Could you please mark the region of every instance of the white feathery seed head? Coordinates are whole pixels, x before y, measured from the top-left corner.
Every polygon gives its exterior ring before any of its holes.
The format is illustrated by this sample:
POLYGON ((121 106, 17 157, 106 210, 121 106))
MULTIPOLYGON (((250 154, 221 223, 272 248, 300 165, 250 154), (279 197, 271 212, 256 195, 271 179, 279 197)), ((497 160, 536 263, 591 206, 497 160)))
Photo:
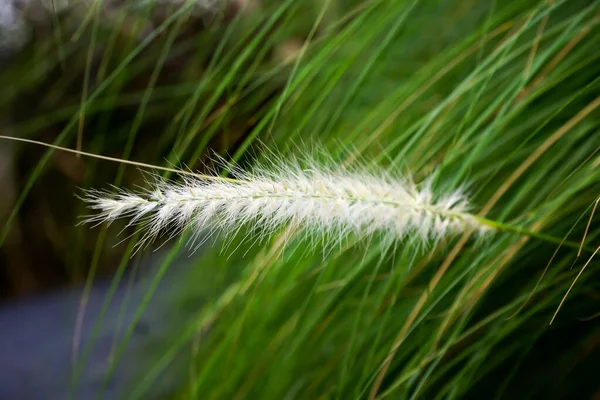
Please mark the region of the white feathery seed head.
POLYGON ((294 160, 286 162, 279 162, 247 172, 232 168, 236 181, 185 176, 180 183, 156 180, 152 189, 138 193, 119 190, 112 192, 89 190, 82 197, 97 214, 87 218, 84 222, 111 222, 120 218, 130 218, 128 226, 139 225, 145 234, 137 247, 144 247, 162 233, 172 237, 187 229, 191 229, 194 243, 205 232, 223 232, 227 235, 233 235, 245 226, 256 235, 263 237, 289 223, 311 235, 342 238, 350 235, 367 236, 380 232, 394 239, 414 237, 425 242, 438 240, 449 234, 468 231, 483 232, 488 228, 469 212, 469 203, 461 190, 434 196, 429 180, 419 186, 410 179, 395 177, 385 172, 378 174, 362 170, 338 170, 311 163, 310 167, 303 168, 300 162, 294 160))

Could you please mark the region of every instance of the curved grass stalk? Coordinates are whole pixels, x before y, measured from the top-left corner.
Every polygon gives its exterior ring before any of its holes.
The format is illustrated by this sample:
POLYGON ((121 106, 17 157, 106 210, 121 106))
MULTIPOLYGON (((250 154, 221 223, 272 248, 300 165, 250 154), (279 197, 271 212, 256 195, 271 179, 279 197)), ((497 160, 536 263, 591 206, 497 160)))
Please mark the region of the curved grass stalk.
MULTIPOLYGON (((116 194, 99 191, 87 191, 88 195, 85 199, 96 209, 101 211, 100 215, 88 219, 88 221, 102 221, 102 213, 114 206, 110 219, 106 213, 104 220, 108 222, 120 217, 127 217, 135 208, 146 213, 161 207, 168 198, 171 202, 174 198, 168 194, 169 190, 184 190, 185 194, 195 193, 179 185, 162 183, 157 186, 158 190, 145 197, 144 196, 123 191, 116 194), (161 192, 162 190, 166 191, 163 200, 151 197, 161 192), (116 201, 120 198, 131 203, 119 205, 116 201), (102 203, 99 196, 103 196, 106 202, 102 203), (120 209, 118 215, 114 213, 120 209)), ((448 224, 444 229, 443 235, 448 228, 457 228, 456 222, 464 221, 463 229, 469 227, 481 232, 488 230, 504 231, 532 237, 550 243, 593 252, 594 249, 576 242, 529 230, 523 227, 507 224, 464 212, 465 208, 460 212, 453 214, 456 210, 437 209, 432 205, 421 203, 421 212, 434 216, 438 211, 438 216, 442 218, 441 225, 448 224), (454 220, 454 223, 444 222, 454 220)), ((206 182, 220 182, 233 185, 237 185, 241 188, 246 184, 252 183, 253 175, 236 170, 236 178, 230 178, 213 175, 200 174, 196 172, 144 163, 100 155, 77 150, 29 139, 0 135, 0 139, 17 141, 44 146, 58 150, 109 161, 132 165, 140 168, 158 170, 170 172, 189 178, 186 182, 192 185, 197 185, 201 188, 206 187, 206 182)), ((335 201, 336 197, 330 194, 312 195, 297 193, 301 196, 292 196, 289 192, 269 195, 261 192, 261 194, 238 196, 239 201, 275 199, 286 200, 298 199, 304 196, 306 200, 321 200, 323 204, 330 201, 335 201)), ((345 200, 353 202, 357 205, 363 203, 401 208, 408 206, 398 199, 392 199, 365 197, 350 192, 345 200)), ((364 173, 356 175, 350 180, 346 180, 346 184, 352 185, 352 179, 365 180, 373 182, 380 178, 364 173)), ((198 204, 208 198, 196 198, 192 196, 185 199, 185 195, 179 199, 186 203, 188 207, 195 202, 198 204)), ((454 195, 458 197, 456 201, 463 202, 459 208, 469 206, 463 194, 458 190, 454 195)), ((413 196, 419 196, 418 190, 413 183, 407 182, 413 196)), ((274 171, 263 170, 257 174, 273 178, 274 171)), ((231 197, 223 196, 217 196, 212 200, 219 201, 231 200, 231 197)), ((393 185, 393 178, 389 176, 382 180, 388 185, 393 185)), ((144 237, 143 243, 152 237, 158 233, 153 231, 151 236, 144 237)), ((282 180, 279 184, 286 185, 285 177, 279 176, 282 180)), ((426 226, 421 228, 422 235, 428 230, 426 226)), ((441 203, 447 202, 453 195, 446 197, 441 203)), ((160 227, 159 230, 167 226, 169 221, 164 221, 165 225, 160 227)), ((337 175, 330 175, 330 179, 336 179, 337 175)), ((131 222, 139 222, 139 217, 131 222)), ((364 182, 357 182, 364 187, 364 182)), ((366 230, 372 234, 374 230, 366 230)), ((351 224, 347 229, 353 229, 351 224)), ((346 179, 351 175, 345 174, 346 179)), ((283 172, 280 165, 280 174, 283 172)), ((344 173, 338 176, 343 177, 344 173)), ((271 228, 276 228, 272 224, 271 228)), ((359 226, 354 224, 354 228, 359 226)))

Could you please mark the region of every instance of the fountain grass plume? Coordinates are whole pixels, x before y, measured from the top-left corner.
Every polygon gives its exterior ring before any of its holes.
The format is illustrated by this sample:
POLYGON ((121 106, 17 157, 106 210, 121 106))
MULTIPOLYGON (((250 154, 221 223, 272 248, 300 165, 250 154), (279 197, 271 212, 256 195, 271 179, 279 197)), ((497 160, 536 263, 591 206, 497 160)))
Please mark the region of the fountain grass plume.
POLYGON ((245 226, 264 237, 286 225, 293 225, 308 234, 342 238, 351 235, 363 237, 381 233, 395 240, 414 237, 424 242, 436 241, 454 232, 482 232, 490 228, 469 212, 470 205, 462 188, 438 195, 432 191, 431 178, 418 185, 410 178, 394 175, 386 171, 371 171, 366 168, 339 169, 313 160, 300 161, 293 158, 286 161, 276 158, 247 172, 238 167, 228 167, 234 178, 182 176, 180 182, 165 181, 155 177, 150 189, 134 192, 117 188, 113 191, 85 190, 82 198, 96 214, 87 217, 84 222, 93 223, 110 223, 119 218, 129 218, 128 226, 138 226, 145 232, 137 247, 143 247, 162 234, 173 237, 191 228, 193 238, 198 239, 205 230, 230 234, 245 226))

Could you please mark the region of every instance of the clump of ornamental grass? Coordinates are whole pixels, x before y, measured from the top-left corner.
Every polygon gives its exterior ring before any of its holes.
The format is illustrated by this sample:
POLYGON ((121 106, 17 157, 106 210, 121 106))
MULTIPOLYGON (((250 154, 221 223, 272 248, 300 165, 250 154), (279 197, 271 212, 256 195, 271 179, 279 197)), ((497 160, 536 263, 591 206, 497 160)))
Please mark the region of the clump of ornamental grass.
MULTIPOLYGON (((270 167, 235 172, 233 181, 210 177, 185 178, 179 183, 154 181, 150 190, 127 192, 120 172, 113 192, 90 191, 84 195, 99 214, 88 217, 98 223, 124 217, 146 237, 138 246, 146 245, 162 233, 170 238, 188 228, 192 233, 221 231, 230 240, 239 231, 265 236, 282 225, 297 226, 327 242, 343 235, 383 233, 389 237, 420 240, 428 243, 459 232, 461 239, 420 252, 409 246, 398 246, 391 258, 384 254, 387 244, 371 239, 363 252, 348 248, 322 257, 309 254, 310 244, 299 240, 293 256, 278 257, 288 238, 287 229, 244 254, 227 257, 207 248, 172 294, 162 323, 170 332, 143 349, 152 356, 124 398, 354 399, 481 398, 591 398, 599 392, 593 372, 599 355, 597 242, 600 235, 595 212, 600 176, 598 39, 600 34, 597 3, 581 1, 474 2, 465 8, 458 2, 441 6, 435 2, 335 1, 314 2, 315 14, 307 13, 304 2, 264 0, 261 9, 230 31, 216 31, 220 41, 216 53, 185 34, 198 62, 185 67, 202 75, 169 74, 185 91, 148 82, 147 95, 137 99, 139 118, 150 131, 138 131, 137 124, 82 123, 83 145, 92 152, 112 155, 107 138, 114 132, 130 132, 122 158, 154 161, 171 151, 190 165, 209 147, 231 151, 214 138, 222 133, 237 161, 261 137, 273 147, 297 143, 299 137, 352 146, 361 155, 385 152, 393 163, 410 165, 418 180, 388 173, 381 164, 378 170, 300 166, 288 159, 278 171, 270 167), (271 66, 268 61, 273 45, 298 29, 303 46, 293 63, 271 66), (346 210, 355 210, 353 220, 333 198, 311 196, 302 182, 329 181, 313 186, 339 195, 346 210), (450 208, 466 218, 441 216, 431 212, 456 192, 463 197, 450 208), (468 230, 484 231, 488 228, 526 235, 494 233, 493 239, 470 246, 468 230), (412 213, 417 216, 400 232, 388 223, 373 224, 412 213), (377 196, 374 187, 402 187, 405 197, 377 196), (175 378, 171 396, 161 395, 163 372, 175 378), (283 81, 286 88, 271 101, 272 85, 283 81), (268 201, 249 189, 261 186, 271 196, 268 201), (351 198, 362 184, 369 196, 351 198), (472 184, 468 197, 458 186, 466 181, 472 184), (152 154, 143 136, 159 145, 152 154), (437 220, 448 224, 443 233, 435 229, 437 220), (381 198, 402 199, 393 207, 381 198), (292 206, 312 204, 312 211, 292 206), (439 170, 439 179, 431 178, 431 170, 439 170), (188 306, 194 316, 180 315, 188 306), (382 204, 387 212, 371 212, 382 204), (291 26, 306 21, 306 29, 291 26), (254 194, 242 198, 242 189, 254 194)), ((85 105, 65 126, 55 145, 74 140, 74 125, 106 101, 108 122, 124 95, 120 82, 136 78, 137 70, 155 66, 119 41, 125 57, 123 65, 84 92, 85 105)), ((169 267, 175 267, 184 241, 173 244, 124 335, 115 340, 114 366, 135 337, 143 311, 155 312, 149 302, 169 267)), ((98 238, 90 276, 107 256, 102 233, 98 238)), ((156 55, 177 59, 179 47, 159 40, 156 55)), ((79 229, 66 247, 71 253, 82 247, 87 230, 79 229)), ((90 164, 85 187, 95 187, 102 177, 90 164)), ((121 280, 136 238, 130 242, 114 282, 121 280)), ((56 90, 36 90, 41 99, 53 105, 56 90)), ((39 124, 14 130, 22 138, 39 131, 39 124)), ((151 38, 161 39, 176 20, 173 16, 151 38)), ((42 158, 23 197, 51 158, 42 158)), ((25 69, 20 67, 4 81, 15 86, 25 69)), ((40 72, 47 59, 30 67, 40 72)), ((109 386, 112 370, 103 379, 109 386)))
POLYGON ((342 239, 351 235, 361 239, 379 233, 392 240, 415 239, 422 243, 435 242, 449 235, 461 232, 483 232, 489 229, 484 220, 470 213, 471 207, 463 188, 441 193, 434 193, 432 178, 418 184, 409 177, 396 175, 386 171, 373 171, 366 168, 341 169, 321 164, 314 160, 301 161, 292 158, 288 161, 279 161, 259 166, 249 172, 237 167, 229 167, 234 178, 187 175, 179 182, 170 182, 155 178, 149 189, 137 192, 118 188, 114 191, 85 190, 82 198, 96 214, 87 217, 86 223, 110 223, 121 218, 129 218, 128 226, 138 226, 143 232, 142 239, 137 244, 138 248, 147 245, 162 234, 171 238, 191 229, 192 244, 197 248, 210 234, 220 232, 228 236, 247 226, 253 237, 264 237, 287 225, 311 237, 342 239))

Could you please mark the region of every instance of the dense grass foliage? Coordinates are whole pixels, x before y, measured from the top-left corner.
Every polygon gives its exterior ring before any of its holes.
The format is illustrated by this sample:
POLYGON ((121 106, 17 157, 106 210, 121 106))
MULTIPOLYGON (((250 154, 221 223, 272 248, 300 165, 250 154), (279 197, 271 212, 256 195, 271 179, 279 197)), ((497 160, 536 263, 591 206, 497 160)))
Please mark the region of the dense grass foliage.
MULTIPOLYGON (((210 149, 247 170, 271 157, 270 149, 285 159, 324 149, 342 172, 359 165, 402 174, 422 183, 433 176, 432 193, 448 193, 465 184, 473 212, 503 228, 481 238, 468 232, 431 242, 350 235, 332 249, 327 235, 307 236, 292 225, 281 227, 259 241, 248 241, 246 225, 223 241, 216 237, 194 255, 194 267, 166 306, 170 337, 149 343, 139 375, 123 398, 275 399, 476 398, 589 398, 600 393, 594 370, 600 358, 599 272, 596 254, 600 232, 595 208, 600 194, 600 3, 574 0, 499 2, 471 1, 270 1, 239 2, 199 18, 191 2, 160 13, 123 5, 110 10, 100 7, 69 10, 53 16, 52 35, 39 35, 3 66, 0 76, 2 107, 12 111, 2 134, 40 140, 97 154, 165 166, 186 166, 202 172, 210 149)), ((99 271, 117 265, 115 284, 122 276, 140 233, 118 236, 120 226, 74 227, 75 217, 86 213, 83 203, 71 197, 75 188, 145 185, 141 174, 131 166, 19 144, 16 155, 18 195, 11 203, 0 238, 6 258, 31 236, 38 243, 53 242, 48 253, 71 279, 92 281, 99 271), (28 223, 28 214, 40 204, 53 211, 28 223)), ((176 257, 185 253, 189 231, 173 242, 154 280, 155 288, 176 257)), ((116 363, 136 326, 128 326, 115 354, 116 363)), ((139 316, 154 294, 150 289, 140 303, 139 316)), ((163 178, 182 179, 170 171, 163 178)), ((78 354, 85 363, 85 347, 78 354)))

